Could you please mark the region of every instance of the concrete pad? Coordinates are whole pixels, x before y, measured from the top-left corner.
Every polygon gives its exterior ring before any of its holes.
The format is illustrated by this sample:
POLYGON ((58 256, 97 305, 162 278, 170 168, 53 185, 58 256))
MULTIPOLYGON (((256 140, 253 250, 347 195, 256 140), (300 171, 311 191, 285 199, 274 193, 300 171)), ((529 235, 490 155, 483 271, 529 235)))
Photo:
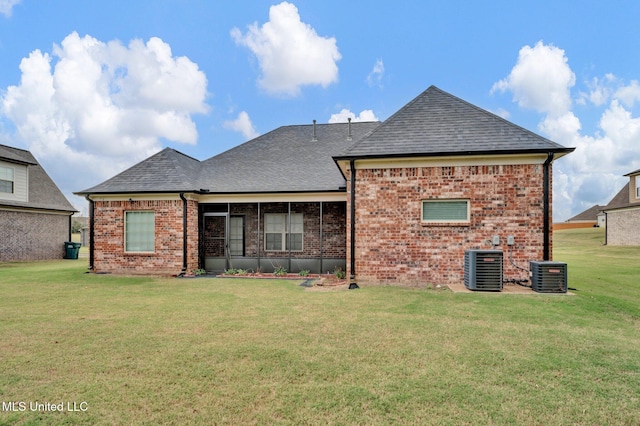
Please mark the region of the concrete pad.
POLYGON ((470 290, 465 287, 464 283, 454 283, 448 284, 448 288, 455 293, 468 293, 499 294, 527 294, 531 295, 542 294, 547 295, 552 294, 571 295, 571 292, 563 293, 539 293, 534 291, 530 288, 515 284, 504 284, 502 291, 477 291, 470 290))

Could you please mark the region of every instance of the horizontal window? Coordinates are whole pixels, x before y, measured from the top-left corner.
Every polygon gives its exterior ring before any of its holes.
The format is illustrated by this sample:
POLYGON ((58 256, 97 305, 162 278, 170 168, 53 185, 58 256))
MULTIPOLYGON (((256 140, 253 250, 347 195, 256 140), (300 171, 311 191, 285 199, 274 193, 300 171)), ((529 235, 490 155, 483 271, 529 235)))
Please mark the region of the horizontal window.
POLYGON ((155 249, 155 213, 148 211, 127 211, 125 214, 125 252, 153 252, 155 249))
POLYGON ((424 200, 422 203, 422 221, 426 223, 464 223, 469 222, 469 200, 424 200))

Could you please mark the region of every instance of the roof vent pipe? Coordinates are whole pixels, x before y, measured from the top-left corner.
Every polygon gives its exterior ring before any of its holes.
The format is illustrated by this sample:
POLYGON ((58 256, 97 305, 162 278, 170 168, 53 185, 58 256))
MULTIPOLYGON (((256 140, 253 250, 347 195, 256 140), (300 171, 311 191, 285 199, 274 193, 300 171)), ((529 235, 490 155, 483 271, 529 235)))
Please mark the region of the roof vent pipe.
POLYGON ((347 139, 348 141, 352 141, 353 137, 352 139, 351 122, 351 117, 349 117, 348 120, 348 134, 347 139))
POLYGON ((318 140, 317 138, 316 129, 316 121, 314 118, 313 123, 313 134, 312 141, 314 142, 318 140))

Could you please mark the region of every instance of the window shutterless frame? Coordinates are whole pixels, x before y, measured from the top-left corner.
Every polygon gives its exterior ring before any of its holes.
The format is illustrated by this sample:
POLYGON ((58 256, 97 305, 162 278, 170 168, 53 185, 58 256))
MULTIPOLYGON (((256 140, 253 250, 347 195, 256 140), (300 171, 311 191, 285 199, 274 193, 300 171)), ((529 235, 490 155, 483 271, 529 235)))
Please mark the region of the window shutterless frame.
POLYGON ((264 251, 285 251, 289 250, 288 242, 291 241, 291 251, 303 251, 303 237, 304 229, 302 213, 291 213, 291 234, 287 233, 288 223, 288 214, 284 213, 265 213, 264 218, 264 251))
POLYGON ((14 169, 9 167, 0 166, 0 192, 12 194, 14 193, 14 169))
POLYGON ((431 199, 422 201, 422 215, 421 220, 423 224, 465 224, 470 222, 470 205, 469 200, 463 199, 431 199))
POLYGON ((127 253, 149 253, 155 251, 155 212, 151 211, 125 211, 124 250, 127 253))

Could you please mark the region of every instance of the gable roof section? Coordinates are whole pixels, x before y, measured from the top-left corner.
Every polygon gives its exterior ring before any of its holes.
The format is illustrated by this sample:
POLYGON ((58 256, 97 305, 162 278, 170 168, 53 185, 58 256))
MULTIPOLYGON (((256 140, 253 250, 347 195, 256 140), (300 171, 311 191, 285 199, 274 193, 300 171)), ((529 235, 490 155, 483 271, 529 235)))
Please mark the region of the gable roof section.
POLYGON ((600 212, 604 209, 604 207, 596 204, 566 221, 567 222, 593 221, 597 221, 597 217, 600 212))
POLYGON ((71 213, 77 211, 70 203, 32 154, 28 151, 3 145, 0 145, 0 159, 18 164, 27 165, 29 174, 28 181, 28 201, 26 202, 0 199, 0 206, 47 210, 53 210, 71 213))
POLYGON ((399 157, 531 153, 571 153, 575 148, 567 148, 516 125, 500 117, 443 91, 435 86, 431 86, 385 121, 370 135, 355 144, 336 159, 376 158, 399 157))
POLYGON ((166 148, 161 151, 102 183, 77 193, 79 195, 95 193, 137 193, 170 192, 188 192, 197 190, 196 184, 201 162, 171 148, 166 148))
POLYGON ((317 140, 313 141, 313 125, 304 125, 284 126, 203 162, 200 184, 212 192, 227 193, 301 192, 343 191, 347 182, 331 157, 339 153, 378 127, 380 122, 358 122, 351 124, 352 140, 348 140, 349 124, 345 123, 316 125, 317 140))
POLYGON ((627 182, 624 187, 620 190, 602 210, 606 211, 624 208, 631 207, 635 207, 640 206, 640 203, 636 202, 634 203, 630 202, 630 182, 627 182))
POLYGON ((348 123, 315 125, 317 140, 313 141, 313 125, 284 126, 201 162, 175 150, 167 148, 100 184, 76 193, 80 195, 106 193, 134 193, 187 192, 207 190, 211 193, 317 192, 344 191, 345 180, 331 157, 366 135, 378 126, 379 122, 351 123, 352 140, 348 140, 348 123))

